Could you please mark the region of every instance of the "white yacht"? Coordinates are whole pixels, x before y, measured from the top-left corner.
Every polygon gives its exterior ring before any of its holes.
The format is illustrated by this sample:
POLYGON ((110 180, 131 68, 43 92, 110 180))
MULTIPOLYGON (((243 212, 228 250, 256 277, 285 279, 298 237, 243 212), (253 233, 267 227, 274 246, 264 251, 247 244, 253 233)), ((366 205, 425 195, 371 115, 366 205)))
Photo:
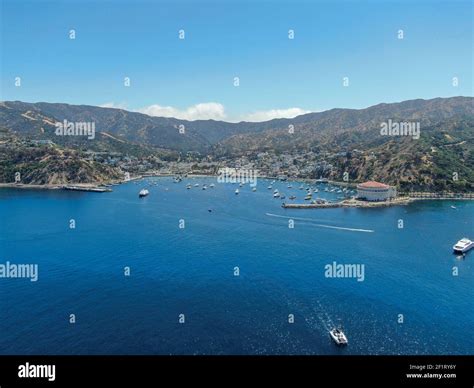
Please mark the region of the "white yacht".
POLYGON ((339 345, 347 345, 348 343, 347 337, 345 335, 340 329, 335 328, 331 330, 330 331, 330 335, 333 340, 339 345))
POLYGON ((207 188, 208 187, 204 184, 202 187, 202 190, 206 190, 207 188))
POLYGON ((274 198, 276 198, 280 197, 280 193, 279 192, 275 192, 273 195, 274 198))
POLYGON ((149 191, 147 189, 142 189, 139 193, 139 197, 142 198, 140 197, 145 197, 149 195, 149 191))
POLYGON ((236 195, 240 194, 239 193, 239 189, 236 189, 235 192, 236 195))
POLYGON ((209 186, 210 188, 214 188, 215 186, 214 182, 213 184, 212 182, 209 186))
POLYGON ((194 184, 194 187, 199 187, 199 183, 195 183, 197 184, 194 184))
POLYGON ((270 186, 267 187, 267 189, 271 190, 272 188, 271 184, 270 186))
POLYGON ((474 247, 474 242, 470 240, 467 238, 463 238, 457 242, 453 247, 454 252, 459 253, 464 253, 468 251, 472 248, 474 247))
POLYGON ((256 192, 257 190, 256 186, 255 188, 254 186, 252 189, 253 192, 256 192))

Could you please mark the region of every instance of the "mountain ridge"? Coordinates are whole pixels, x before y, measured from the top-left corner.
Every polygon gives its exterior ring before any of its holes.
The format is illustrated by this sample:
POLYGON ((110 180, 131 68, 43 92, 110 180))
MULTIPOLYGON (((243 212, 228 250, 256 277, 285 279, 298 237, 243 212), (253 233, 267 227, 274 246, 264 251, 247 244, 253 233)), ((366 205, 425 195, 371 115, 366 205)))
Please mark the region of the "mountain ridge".
MULTIPOLYGON (((102 169, 100 174, 95 174, 96 167, 90 163, 82 166, 81 173, 77 171, 61 178, 66 181, 71 177, 79 177, 86 182, 89 177, 102 177, 106 180, 108 175, 115 176, 128 166, 122 159, 135 158, 140 169, 159 168, 170 161, 195 163, 212 162, 215 170, 217 165, 247 164, 271 174, 283 174, 303 178, 326 177, 340 181, 343 171, 349 171, 352 180, 378 179, 404 188, 455 188, 461 190, 471 190, 474 177, 474 97, 459 97, 408 100, 397 103, 382 103, 362 109, 336 108, 321 112, 306 113, 291 119, 283 118, 259 122, 246 122, 232 123, 214 120, 200 120, 192 121, 151 116, 121 109, 59 103, 33 103, 5 101, 0 103, 0 128, 3 137, 15 145, 16 149, 8 149, 8 157, 18 161, 21 147, 32 147, 31 142, 50 142, 62 150, 59 154, 82 160, 91 153, 112 155, 108 159, 120 159, 116 165, 109 161, 110 169, 102 169), (93 122, 96 129, 94 140, 90 140, 83 136, 56 136, 55 123, 64 120, 71 122, 93 122), (409 136, 383 136, 379 128, 389 120, 416 123, 420 128, 419 140, 409 136), (462 179, 458 182, 451 182, 452 173, 458 173, 462 179), (289 165, 286 159, 294 160, 289 165), (267 155, 260 161, 262 153, 267 155)), ((2 166, 8 166, 8 174, 3 174, 3 181, 11 181, 12 163, 6 157, 2 166)), ((48 181, 46 168, 41 179, 34 181, 48 181)), ((75 161, 63 166, 77 166, 75 161)), ((46 159, 57 160, 57 155, 46 159)), ((34 175, 31 165, 28 169, 34 175)))

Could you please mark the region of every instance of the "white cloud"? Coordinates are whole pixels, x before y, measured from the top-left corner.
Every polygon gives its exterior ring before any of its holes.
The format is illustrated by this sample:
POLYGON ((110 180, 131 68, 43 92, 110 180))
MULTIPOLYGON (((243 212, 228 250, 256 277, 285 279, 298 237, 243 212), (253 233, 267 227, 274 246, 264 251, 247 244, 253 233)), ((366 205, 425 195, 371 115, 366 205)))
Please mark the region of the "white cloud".
POLYGON ((263 111, 258 111, 245 115, 242 119, 243 121, 258 122, 265 121, 277 118, 293 118, 297 116, 312 112, 310 111, 295 107, 291 108, 283 109, 275 109, 263 111))
POLYGON ((224 120, 226 117, 225 108, 221 103, 209 102, 207 103, 200 103, 189 107, 183 110, 169 106, 163 106, 156 104, 152 105, 136 110, 138 112, 152 116, 165 117, 171 117, 188 120, 207 120, 205 119, 224 120))
MULTIPOLYGON (((275 109, 258 111, 240 116, 235 116, 229 117, 226 112, 224 106, 220 103, 210 102, 200 103, 188 107, 184 109, 180 109, 172 106, 164 106, 156 104, 137 109, 131 111, 139 112, 150 116, 163 117, 170 117, 187 120, 208 120, 206 119, 222 120, 232 122, 246 121, 251 122, 258 122, 265 121, 277 118, 293 118, 300 115, 312 112, 296 107, 284 109, 275 109)), ((101 107, 121 109, 129 110, 125 103, 119 103, 110 102, 100 105, 101 107)))
POLYGON ((108 102, 98 106, 105 108, 111 108, 127 110, 127 105, 124 103, 120 103, 108 102))

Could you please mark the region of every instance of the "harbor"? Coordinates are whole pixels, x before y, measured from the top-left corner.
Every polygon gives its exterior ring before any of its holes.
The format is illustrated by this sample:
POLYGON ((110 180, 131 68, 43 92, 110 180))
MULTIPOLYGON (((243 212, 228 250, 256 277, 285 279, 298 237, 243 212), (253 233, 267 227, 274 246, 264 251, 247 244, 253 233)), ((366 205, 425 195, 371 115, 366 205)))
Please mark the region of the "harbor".
MULTIPOLYGON (((39 269, 55 268, 60 276, 52 279, 45 270, 33 289, 20 281, 3 279, 4 291, 16 296, 9 306, 12 312, 3 318, 3 325, 18 329, 25 316, 30 319, 41 314, 41 307, 48 302, 55 311, 66 311, 65 306, 75 306, 79 298, 90 313, 81 312, 81 325, 74 326, 77 335, 89 341, 77 344, 66 326, 53 330, 57 317, 48 318, 25 337, 11 330, 2 351, 12 353, 19 349, 38 352, 46 348, 55 353, 96 351, 111 354, 124 350, 138 354, 218 353, 243 354, 259 352, 267 354, 312 354, 362 354, 445 353, 452 350, 465 353, 472 349, 472 341, 461 339, 455 333, 474 322, 473 314, 465 307, 470 305, 472 278, 472 239, 473 201, 435 201, 415 200, 408 206, 392 206, 373 211, 346 211, 343 206, 329 211, 314 211, 309 201, 303 201, 310 189, 314 201, 325 199, 328 207, 354 193, 341 192, 329 183, 310 184, 259 179, 255 192, 249 184, 219 184, 214 177, 188 177, 176 184, 174 176, 144 178, 112 187, 113 191, 103 195, 67 190, 21 190, 7 188, 0 190, 0 208, 5 224, 3 242, 4 255, 13 263, 22 263, 25 257, 34 257, 39 269), (325 277, 325 266, 335 261, 345 264, 365 264, 364 282, 350 277, 325 277), (235 345, 231 332, 217 335, 207 329, 216 318, 220 323, 217 328, 228 327, 243 333, 249 341, 235 345), (415 327, 402 332, 396 322, 398 311, 408 311, 415 327), (104 331, 120 333, 124 341, 104 341, 104 331), (299 210, 281 208, 283 203, 308 203, 299 210), (136 306, 138 316, 131 316, 123 306, 136 306), (101 296, 110 295, 109 309, 104 310, 101 296), (431 330, 436 338, 420 338, 419 333, 431 330), (146 349, 135 338, 153 339, 146 349), (274 340, 281 332, 289 334, 283 342, 274 340), (180 313, 186 316, 186 324, 177 326, 180 313), (63 220, 76 219, 75 231, 63 220), (445 318, 460 314, 465 318, 461 321, 445 318), (131 267, 131 276, 124 276, 123 267, 131 267), (295 326, 288 323, 288 314, 294 314, 295 326), (449 298, 450 303, 440 306, 439 298, 449 298), (453 265, 459 269, 459 277, 452 276, 453 265), (257 308, 269 321, 254 315, 257 308), (404 229, 396 228, 399 219, 404 220, 404 229), (336 328, 342 331, 349 345, 338 332, 329 333, 336 328), (196 335, 206 336, 205 340, 195 343, 196 335), (139 198, 140 190, 147 190, 150 194, 139 198), (62 298, 53 297, 60 286, 62 298), (382 344, 373 338, 389 338, 382 344), (103 325, 91 324, 90 316, 103 325), (175 332, 192 326, 196 330, 175 332), (429 295, 425 294, 427 287, 434 287, 429 295), (415 245, 428 238, 429 244, 415 245), (130 233, 131 229, 140 229, 142 233, 130 233), (257 327, 262 336, 253 336, 257 327), (196 316, 196 306, 204 313, 196 316), (32 218, 41 222, 30 224, 32 218), (233 275, 239 267, 240 276, 233 275), (90 267, 97 273, 92 277, 90 267), (274 197, 276 189, 281 197, 274 197)), ((375 201, 364 206, 384 206, 375 201)))

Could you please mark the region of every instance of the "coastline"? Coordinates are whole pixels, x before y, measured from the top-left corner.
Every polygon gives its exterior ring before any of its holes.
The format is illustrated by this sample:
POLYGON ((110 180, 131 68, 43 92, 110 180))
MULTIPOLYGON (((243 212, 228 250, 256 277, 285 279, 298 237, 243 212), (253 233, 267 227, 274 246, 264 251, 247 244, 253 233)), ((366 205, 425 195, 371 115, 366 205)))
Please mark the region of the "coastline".
POLYGON ((39 185, 37 184, 33 184, 11 183, 0 183, 0 188, 7 188, 28 189, 49 190, 55 190, 60 189, 63 187, 61 185, 43 184, 39 185))
MULTIPOLYGON (((338 202, 322 203, 287 203, 281 204, 283 208, 303 209, 318 208, 376 208, 394 206, 404 206, 414 202, 426 200, 447 201, 474 200, 474 196, 470 195, 466 196, 466 193, 447 193, 427 192, 418 192, 411 196, 405 193, 394 200, 383 202, 371 202, 361 201, 354 198, 345 199, 338 202)), ((88 183, 48 184, 29 184, 9 182, 10 183, 0 183, 0 189, 4 188, 8 188, 32 190, 72 190, 88 192, 111 192, 110 186, 118 185, 129 182, 154 177, 173 177, 181 174, 161 173, 148 172, 141 175, 130 177, 130 179, 116 180, 106 182, 88 183)), ((316 184, 318 180, 311 178, 288 178, 286 181, 316 184)), ((327 184, 343 187, 356 187, 357 183, 341 182, 328 180, 327 184)), ((188 173, 186 178, 217 178, 218 174, 196 174, 188 173)), ((279 180, 278 177, 259 176, 260 179, 275 180, 279 180)))

